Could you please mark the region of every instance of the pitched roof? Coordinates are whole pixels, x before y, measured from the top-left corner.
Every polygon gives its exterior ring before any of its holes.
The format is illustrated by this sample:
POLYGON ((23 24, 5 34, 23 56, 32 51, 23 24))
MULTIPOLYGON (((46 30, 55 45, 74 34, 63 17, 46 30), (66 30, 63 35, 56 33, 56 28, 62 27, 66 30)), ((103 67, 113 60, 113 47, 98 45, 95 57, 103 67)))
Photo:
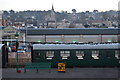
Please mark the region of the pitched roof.
POLYGON ((38 29, 19 29, 22 31, 26 32, 27 30, 27 35, 101 35, 99 34, 104 35, 115 35, 120 34, 120 28, 68 28, 62 29, 64 28, 60 29, 56 28, 58 29, 54 28, 56 29, 51 28, 53 29, 43 29, 45 28, 40 29, 36 28, 38 29))

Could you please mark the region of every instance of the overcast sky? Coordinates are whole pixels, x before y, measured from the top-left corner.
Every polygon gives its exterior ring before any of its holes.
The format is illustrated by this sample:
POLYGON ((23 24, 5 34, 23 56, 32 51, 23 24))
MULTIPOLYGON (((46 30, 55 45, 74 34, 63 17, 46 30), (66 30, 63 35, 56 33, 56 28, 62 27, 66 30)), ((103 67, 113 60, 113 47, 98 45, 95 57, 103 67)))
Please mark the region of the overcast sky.
POLYGON ((99 10, 100 11, 116 10, 118 10, 118 4, 119 0, 0 0, 0 10, 12 10, 10 9, 17 11, 32 10, 50 10, 52 6, 52 2, 53 3, 55 11, 60 11, 58 12, 65 11, 71 12, 72 9, 76 9, 78 11, 76 12, 88 11, 86 10, 93 11, 95 9, 99 10))

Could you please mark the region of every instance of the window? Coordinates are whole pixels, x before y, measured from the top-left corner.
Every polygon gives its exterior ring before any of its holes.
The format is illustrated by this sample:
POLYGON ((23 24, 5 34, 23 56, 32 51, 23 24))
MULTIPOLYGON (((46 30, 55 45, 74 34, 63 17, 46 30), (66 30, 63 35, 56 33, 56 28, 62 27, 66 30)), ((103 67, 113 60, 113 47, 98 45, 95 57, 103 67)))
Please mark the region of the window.
POLYGON ((120 59, 120 53, 117 49, 115 52, 115 57, 118 59, 120 59))
POLYGON ((40 57, 40 53, 36 53, 35 57, 40 57))
POLYGON ((92 51, 92 57, 95 59, 99 59, 99 51, 92 51))
POLYGON ((78 59, 83 59, 84 55, 84 51, 76 51, 76 55, 78 59))
POLYGON ((68 58, 70 55, 70 51, 60 51, 60 55, 62 58, 63 59, 68 59, 68 58))
POLYGON ((50 60, 51 59, 54 57, 54 51, 46 51, 46 58, 50 60))
POLYGON ((107 58, 111 58, 112 56, 113 55, 109 52, 111 51, 106 51, 106 56, 107 58))
POLYGON ((35 57, 34 55, 35 58, 40 58, 41 53, 40 55, 40 53, 35 53, 35 57))

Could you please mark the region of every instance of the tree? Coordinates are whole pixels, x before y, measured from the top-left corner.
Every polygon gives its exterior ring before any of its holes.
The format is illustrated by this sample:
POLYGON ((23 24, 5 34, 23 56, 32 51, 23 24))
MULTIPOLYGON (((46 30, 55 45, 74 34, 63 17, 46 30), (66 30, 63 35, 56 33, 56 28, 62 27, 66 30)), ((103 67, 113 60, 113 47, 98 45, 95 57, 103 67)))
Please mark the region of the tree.
POLYGON ((89 28, 91 26, 87 24, 84 25, 85 28, 89 28))
POLYGON ((12 14, 14 14, 16 12, 13 10, 8 11, 12 14))
POLYGON ((98 13, 98 10, 93 10, 94 13, 98 13))
POLYGON ((76 9, 72 9, 72 12, 75 13, 76 13, 76 9))

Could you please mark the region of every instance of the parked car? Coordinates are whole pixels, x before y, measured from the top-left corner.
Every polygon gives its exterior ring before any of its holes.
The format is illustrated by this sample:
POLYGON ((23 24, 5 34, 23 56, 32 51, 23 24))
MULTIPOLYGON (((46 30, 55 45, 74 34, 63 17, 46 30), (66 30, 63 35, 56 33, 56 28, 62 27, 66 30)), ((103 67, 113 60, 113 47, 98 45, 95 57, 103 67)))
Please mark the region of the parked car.
POLYGON ((18 50, 24 50, 24 48, 22 47, 18 47, 17 51, 18 50))
POLYGON ((23 50, 18 50, 17 53, 25 53, 25 51, 23 50))
POLYGON ((24 48, 22 49, 26 51, 27 50, 27 46, 25 45, 23 45, 21 46, 20 47, 24 48))
POLYGON ((15 52, 16 50, 16 46, 12 46, 11 49, 12 52, 15 52))

